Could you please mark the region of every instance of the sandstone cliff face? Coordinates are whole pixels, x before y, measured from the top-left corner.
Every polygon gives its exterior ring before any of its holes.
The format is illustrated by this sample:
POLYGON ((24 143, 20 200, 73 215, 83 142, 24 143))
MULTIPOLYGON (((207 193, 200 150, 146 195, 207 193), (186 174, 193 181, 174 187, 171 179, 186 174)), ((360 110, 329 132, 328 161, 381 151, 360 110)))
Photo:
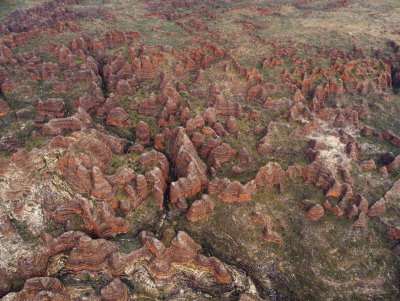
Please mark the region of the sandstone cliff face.
POLYGON ((170 197, 172 204, 178 201, 179 197, 192 197, 207 185, 208 181, 206 174, 206 167, 199 157, 195 148, 183 128, 176 128, 171 134, 172 138, 170 144, 170 149, 169 151, 173 160, 178 181, 171 183, 170 197))

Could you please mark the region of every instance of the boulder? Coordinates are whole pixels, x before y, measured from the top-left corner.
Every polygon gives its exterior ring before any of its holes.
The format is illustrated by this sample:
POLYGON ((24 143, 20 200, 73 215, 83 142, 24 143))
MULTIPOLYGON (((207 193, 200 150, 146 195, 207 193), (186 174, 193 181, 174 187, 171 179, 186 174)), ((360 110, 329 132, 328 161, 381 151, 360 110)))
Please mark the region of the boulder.
POLYGON ((372 159, 368 160, 366 160, 361 162, 361 167, 365 170, 375 170, 376 168, 376 164, 374 160, 372 159))
POLYGON ((209 184, 208 190, 210 194, 217 194, 219 199, 220 199, 224 202, 246 202, 251 201, 254 194, 256 190, 256 184, 255 179, 245 184, 244 185, 237 181, 232 182, 228 179, 222 179, 214 178, 209 184))
POLYGON ((239 150, 237 154, 237 158, 236 159, 238 163, 245 164, 249 164, 250 162, 250 157, 249 153, 246 148, 243 148, 239 150))
POLYGON ((120 279, 116 278, 114 280, 100 290, 100 294, 101 298, 102 301, 128 301, 130 300, 128 288, 120 279))
POLYGON ((10 291, 12 286, 11 279, 9 274, 5 269, 0 266, 0 297, 2 297, 10 291))
POLYGON ((221 123, 217 122, 213 124, 212 128, 215 132, 218 135, 222 137, 227 137, 229 134, 225 129, 223 125, 221 123))
POLYGON ((39 277, 44 276, 49 261, 50 251, 44 248, 38 249, 29 253, 23 257, 18 260, 18 270, 19 274, 22 279, 27 279, 35 277, 39 277))
POLYGON ((233 166, 231 169, 231 171, 232 175, 237 176, 242 174, 245 173, 245 170, 242 168, 238 166, 233 166))
POLYGON ((260 168, 255 178, 256 184, 262 187, 266 187, 268 189, 273 189, 274 185, 278 185, 281 186, 283 182, 286 178, 286 174, 285 172, 279 164, 280 163, 273 162, 269 162, 268 164, 263 167, 260 168))
POLYGON ((98 200, 109 201, 115 200, 115 195, 113 191, 112 187, 103 174, 100 169, 96 166, 94 166, 92 170, 93 182, 93 189, 91 192, 92 196, 98 199, 98 200))
POLYGON ((324 213, 324 209, 320 204, 316 204, 312 206, 308 209, 307 214, 307 218, 313 221, 317 221, 324 217, 325 211, 324 213))
POLYGON ((106 240, 102 239, 91 239, 90 237, 84 236, 79 239, 77 246, 73 248, 68 259, 65 269, 72 272, 87 271, 97 271, 107 267, 108 263, 107 262, 108 257, 118 249, 114 244, 106 240))
POLYGON ((214 202, 211 199, 208 195, 203 195, 201 199, 195 200, 190 207, 186 217, 189 221, 198 221, 203 219, 214 210, 215 206, 214 202))
POLYGON ((226 163, 231 161, 231 157, 237 152, 229 145, 230 144, 224 143, 220 145, 211 150, 208 156, 208 162, 209 162, 215 167, 213 168, 217 168, 218 165, 226 163))
POLYGON ((400 171, 400 156, 398 156, 388 165, 387 166, 387 171, 390 173, 400 171))
POLYGON ((210 126, 217 122, 217 113, 215 108, 213 107, 209 107, 204 111, 203 116, 206 124, 210 126))
POLYGON ((15 300, 16 301, 26 301, 45 300, 64 301, 68 301, 71 299, 67 294, 63 285, 57 278, 45 277, 36 277, 27 280, 24 285, 23 289, 19 292, 15 300))
POLYGON ((200 129, 204 127, 205 123, 204 119, 202 116, 198 115, 198 116, 191 118, 186 122, 186 130, 189 132, 195 131, 196 129, 200 129))
POLYGON ((158 112, 158 110, 156 98, 154 94, 152 94, 149 98, 145 98, 141 100, 137 109, 137 110, 139 114, 143 114, 149 116, 156 116, 158 112))
POLYGON ((303 168, 303 177, 305 177, 307 183, 311 183, 318 187, 323 188, 321 189, 327 190, 336 182, 332 173, 329 169, 318 162, 313 162, 313 163, 304 167, 303 168))
POLYGON ((354 222, 353 225, 354 227, 365 228, 367 227, 368 221, 366 216, 365 213, 361 212, 354 222))
POLYGON ((64 117, 65 111, 66 113, 66 108, 63 100, 62 99, 50 98, 49 100, 43 101, 40 100, 35 104, 38 114, 46 116, 59 118, 64 117))
POLYGON ((144 146, 149 144, 150 143, 151 133, 150 127, 143 121, 139 121, 136 126, 136 137, 137 139, 139 144, 144 145, 144 146))
POLYGON ((106 123, 109 125, 120 126, 125 126, 130 116, 122 107, 117 107, 113 109, 108 113, 106 123))
POLYGON ((109 238, 114 237, 119 234, 127 233, 131 229, 127 221, 120 217, 116 217, 114 211, 108 203, 102 202, 99 206, 95 206, 91 201, 84 199, 78 199, 57 207, 54 213, 52 213, 53 218, 56 222, 63 223, 68 229, 72 215, 76 215, 80 216, 83 222, 83 230, 88 233, 97 237, 104 238, 109 238))
POLYGON ((278 244, 280 245, 283 244, 283 239, 281 235, 275 231, 269 228, 270 227, 265 227, 264 231, 263 232, 263 236, 265 241, 278 244))
POLYGON ((231 116, 227 119, 226 123, 226 127, 229 133, 233 135, 237 135, 239 131, 239 123, 235 117, 231 116))
POLYGON ((385 198, 383 198, 379 200, 372 205, 371 206, 368 211, 367 214, 371 216, 377 216, 385 212, 386 210, 386 202, 385 198))
POLYGON ((10 109, 9 105, 1 98, 0 99, 0 117, 5 115, 10 109))

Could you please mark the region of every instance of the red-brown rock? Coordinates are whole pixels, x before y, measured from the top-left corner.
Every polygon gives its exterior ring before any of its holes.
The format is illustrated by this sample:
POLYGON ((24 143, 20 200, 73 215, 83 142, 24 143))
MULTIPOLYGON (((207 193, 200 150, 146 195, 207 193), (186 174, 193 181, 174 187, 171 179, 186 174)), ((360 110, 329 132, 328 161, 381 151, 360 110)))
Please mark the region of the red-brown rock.
POLYGON ((36 108, 38 112, 38 114, 46 116, 55 117, 59 118, 64 117, 64 116, 66 109, 64 102, 62 99, 58 99, 54 98, 53 99, 49 99, 45 101, 43 101, 39 100, 36 104, 36 108))
POLYGON ((107 259, 113 252, 117 251, 117 247, 109 241, 103 239, 99 239, 95 240, 90 238, 91 237, 81 237, 76 247, 72 249, 65 269, 69 271, 73 271, 77 272, 82 271, 95 271, 100 270, 107 267, 107 259))
POLYGON ((376 164, 374 160, 372 159, 368 160, 366 160, 361 162, 361 167, 365 170, 375 170, 376 168, 376 164))
POLYGON ((119 234, 127 233, 131 229, 127 221, 122 218, 115 216, 115 212, 107 202, 103 202, 97 207, 89 201, 85 199, 78 199, 78 200, 69 202, 68 204, 57 207, 56 211, 53 213, 53 217, 57 222, 61 222, 67 225, 68 229, 68 222, 73 214, 77 215, 81 217, 84 225, 85 232, 103 238, 113 237, 119 234))
POLYGON ((34 277, 39 277, 43 276, 46 270, 50 254, 49 250, 45 249, 38 249, 40 250, 33 251, 18 260, 18 269, 20 277, 24 279, 28 279, 34 277))
POLYGON ((338 198, 341 196, 345 189, 343 184, 341 184, 336 181, 335 181, 331 188, 328 190, 325 196, 327 198, 338 198))
POLYGON ((196 174, 200 181, 202 186, 205 188, 208 182, 206 175, 206 166, 201 160, 198 156, 193 144, 187 135, 182 127, 176 127, 171 134, 171 140, 170 144, 169 151, 173 159, 174 164, 176 169, 176 173, 178 177, 185 177, 191 174, 196 174))
MULTIPOLYGON (((194 266, 209 272, 211 272, 217 283, 230 283, 232 279, 229 273, 222 263, 217 259, 213 257, 208 258, 200 254, 201 248, 202 247, 197 244, 183 231, 179 231, 176 237, 172 241, 170 247, 166 249, 160 254, 154 258, 149 265, 149 271, 156 279, 171 279, 179 270, 179 266, 184 266, 192 263, 194 266)), ((141 239, 144 243, 147 239, 146 235, 141 234, 141 239)), ((160 248, 156 248, 157 251, 160 248)))
POLYGON ((268 242, 275 243, 280 245, 283 244, 283 239, 281 235, 275 231, 269 228, 270 227, 265 227, 264 231, 263 232, 264 240, 268 242))
POLYGON ((220 179, 216 178, 209 183, 208 190, 210 194, 217 194, 219 199, 225 202, 246 202, 251 201, 256 189, 256 184, 255 180, 253 180, 244 185, 236 181, 232 182, 228 179, 220 179))
POLYGON ((52 119, 42 127, 42 134, 46 136, 53 136, 62 135, 68 131, 78 131, 82 129, 86 125, 90 124, 91 120, 90 115, 88 115, 86 111, 80 107, 75 115, 71 117, 63 118, 56 118, 52 119))
POLYGON ((268 164, 263 167, 260 168, 255 178, 256 184, 262 187, 266 187, 267 189, 271 189, 275 186, 273 185, 277 185, 281 186, 281 185, 286 178, 286 174, 285 172, 279 164, 280 163, 273 162, 269 162, 268 164))
POLYGON ((197 129, 200 129, 204 127, 205 123, 204 119, 203 117, 198 115, 199 116, 194 117, 190 119, 186 122, 186 130, 189 132, 191 132, 197 129))
POLYGON ((3 268, 0 265, 0 298, 11 290, 11 281, 9 273, 3 268))
POLYGON ((228 144, 224 143, 220 145, 211 150, 211 151, 208 156, 208 161, 216 168, 220 167, 220 165, 225 163, 230 162, 232 156, 235 155, 236 151, 228 144))
POLYGON ((234 116, 238 117, 243 115, 242 106, 238 103, 233 102, 227 99, 221 94, 213 94, 210 100, 210 103, 215 107, 217 114, 220 114, 228 116, 234 116))
POLYGON ((203 219, 214 210, 215 206, 214 202, 212 201, 208 195, 203 195, 202 198, 193 202, 186 216, 189 221, 198 221, 203 219))
POLYGON ((400 156, 398 156, 388 165, 387 166, 387 171, 390 173, 398 171, 400 171, 400 156))
POLYGON ((157 103, 156 98, 154 94, 152 94, 149 98, 145 98, 141 100, 137 109, 139 114, 143 114, 149 116, 156 116, 158 111, 157 103))
POLYGON ((355 221, 354 220, 353 226, 355 227, 366 228, 368 223, 367 217, 366 217, 365 213, 361 212, 355 221))
POLYGON ((129 298, 129 294, 127 286, 117 278, 116 277, 113 281, 106 286, 102 288, 100 292, 101 300, 104 301, 127 301, 131 298, 129 298))
POLYGON ((235 117, 231 116, 227 119, 226 123, 226 127, 229 133, 233 135, 234 135, 238 134, 239 130, 239 123, 235 117))
POLYGON ((371 206, 368 211, 367 214, 371 216, 377 216, 385 212, 386 210, 386 202, 385 198, 383 198, 379 200, 372 205, 371 206))
POLYGON ((204 111, 203 116, 206 124, 210 126, 212 126, 216 121, 217 123, 217 113, 215 108, 213 107, 209 107, 204 111))
POLYGON ((146 180, 152 187, 153 196, 160 210, 162 210, 164 205, 164 197, 167 186, 166 179, 164 172, 158 167, 157 167, 152 170, 146 173, 146 180))
POLYGON ((64 287, 60 281, 56 278, 44 277, 38 277, 34 278, 28 279, 25 283, 23 288, 16 297, 16 301, 32 301, 41 300, 64 301, 71 301, 70 297, 67 295, 64 287))
POLYGON ((324 208, 319 204, 315 204, 317 205, 313 205, 309 210, 308 208, 307 214, 307 218, 308 218, 313 221, 316 221, 321 219, 324 215, 324 208))
POLYGON ((320 187, 327 190, 328 189, 334 184, 335 180, 331 171, 327 168, 321 164, 317 162, 315 162, 311 164, 304 167, 303 168, 303 175, 308 183, 311 183, 318 187, 320 187))
POLYGON ((312 114, 308 107, 303 104, 303 102, 297 102, 285 113, 284 117, 288 119, 291 122, 297 122, 301 123, 305 122, 311 118, 312 114))
POLYGON ((115 199, 115 195, 111 186, 101 171, 97 166, 94 166, 92 170, 93 180, 93 189, 91 193, 94 197, 100 200, 107 201, 111 201, 115 199))
POLYGON ((6 114, 10 109, 8 104, 2 99, 0 97, 0 116, 2 116, 6 114))
MULTIPOLYGON (((100 118, 107 118, 107 117, 113 109, 119 108, 122 107, 121 104, 117 95, 113 93, 110 94, 110 95, 101 106, 101 107, 98 108, 96 115, 100 118)), ((125 116, 127 116, 123 113, 122 115, 125 116)), ((118 113, 118 112, 119 111, 115 112, 118 113)), ((119 112, 122 113, 122 111, 119 112)))
POLYGON ((128 120, 130 116, 122 107, 117 107, 113 109, 108 113, 106 123, 110 125, 118 126, 122 126, 126 125, 128 120))
POLYGON ((139 143, 144 146, 149 144, 150 143, 151 133, 150 127, 143 121, 139 121, 136 126, 136 137, 139 143))

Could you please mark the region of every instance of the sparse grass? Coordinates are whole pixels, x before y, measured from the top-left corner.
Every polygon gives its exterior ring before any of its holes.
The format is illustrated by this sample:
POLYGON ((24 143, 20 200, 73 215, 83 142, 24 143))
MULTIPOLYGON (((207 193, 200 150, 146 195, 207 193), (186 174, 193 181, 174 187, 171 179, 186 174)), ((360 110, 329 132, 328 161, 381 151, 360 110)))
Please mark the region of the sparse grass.
POLYGON ((22 221, 15 219, 11 219, 11 221, 15 227, 18 233, 24 241, 30 243, 35 242, 37 238, 30 230, 28 225, 23 221, 22 221))
POLYGON ((329 215, 317 222, 307 220, 298 205, 302 199, 310 199, 318 203, 324 199, 321 190, 300 181, 286 182, 284 194, 259 188, 251 203, 228 204, 217 201, 217 208, 206 220, 184 226, 188 231, 216 254, 234 263, 236 256, 241 258, 240 266, 245 266, 260 279, 270 279, 287 297, 302 300, 319 300, 334 296, 347 299, 345 292, 357 288, 357 298, 368 300, 369 288, 389 298, 396 290, 391 281, 396 276, 392 271, 386 279, 385 270, 397 262, 396 258, 390 255, 387 242, 379 234, 383 229, 370 218, 370 231, 361 231, 352 227, 352 221, 329 215), (256 206, 260 206, 263 212, 273 218, 276 230, 283 236, 284 245, 280 246, 272 243, 264 242, 262 236, 262 226, 253 223, 249 215, 256 206), (284 231, 279 225, 279 217, 287 223, 288 230, 284 231), (377 238, 368 243, 368 235, 372 235, 377 238), (262 273, 266 266, 270 272, 262 273), (354 279, 358 279, 357 284, 351 284, 354 279), (207 229, 214 229, 211 235, 207 229))
MULTIPOLYGON (((183 212, 165 219, 153 198, 149 187, 149 197, 127 217, 119 208, 115 214, 128 220, 134 230, 113 239, 126 253, 138 249, 140 245, 136 235, 142 230, 149 230, 160 234, 164 229, 185 230, 198 242, 202 244, 207 255, 215 255, 248 271, 265 293, 272 285, 281 295, 282 299, 301 300, 394 300, 398 294, 396 268, 400 263, 391 250, 393 242, 387 239, 384 234, 387 230, 374 218, 368 216, 369 228, 364 230, 354 229, 352 219, 336 217, 329 213, 317 223, 305 218, 305 210, 299 208, 299 203, 306 198, 320 204, 325 198, 322 190, 305 183, 302 178, 285 181, 283 193, 258 187, 252 201, 245 203, 224 203, 212 196, 216 206, 215 210, 203 220, 189 224, 183 212), (256 208, 271 216, 275 230, 283 236, 283 246, 263 241, 263 225, 255 224, 249 216, 256 208)), ((293 6, 297 0, 216 0, 211 5, 221 6, 209 8, 210 12, 217 13, 217 19, 209 18, 202 9, 204 2, 198 1, 193 8, 173 8, 183 17, 170 20, 161 14, 145 17, 154 1, 108 0, 85 0, 72 7, 78 10, 94 11, 100 7, 109 14, 105 17, 82 18, 76 21, 83 32, 77 33, 68 30, 54 35, 44 33, 15 50, 16 55, 36 53, 44 62, 55 62, 56 58, 44 49, 47 43, 67 44, 80 33, 100 38, 110 31, 136 31, 142 34, 141 38, 134 39, 132 46, 136 49, 143 45, 165 56, 159 68, 177 83, 173 68, 179 59, 202 45, 194 40, 206 32, 192 34, 180 27, 176 21, 189 25, 192 20, 202 19, 209 28, 209 33, 220 34, 205 39, 224 48, 242 67, 259 70, 267 82, 275 84, 279 89, 270 96, 275 100, 290 98, 293 92, 283 85, 279 75, 287 68, 291 73, 296 68, 288 56, 282 56, 285 65, 263 69, 261 63, 263 58, 276 55, 272 42, 284 47, 295 47, 298 57, 305 60, 316 59, 307 72, 315 68, 326 68, 332 66, 327 49, 334 48, 348 52, 355 46, 362 48, 367 57, 377 47, 385 58, 392 54, 386 44, 388 40, 400 41, 393 28, 400 22, 398 0, 352 0, 348 8, 325 9, 334 0, 316 0, 297 8, 293 6), (253 7, 265 8, 276 4, 286 4, 278 9, 278 14, 266 14, 253 7), (255 22, 263 27, 252 32, 245 28, 238 20, 255 22), (229 10, 234 7, 243 9, 229 10)), ((191 102, 193 116, 203 114, 207 103, 207 96, 199 96, 212 84, 217 84, 227 99, 251 107, 262 115, 261 121, 238 118, 242 137, 231 136, 222 139, 238 151, 244 147, 249 151, 254 164, 240 165, 246 172, 238 176, 231 175, 231 168, 238 163, 233 159, 218 171, 217 176, 246 183, 254 177, 260 167, 271 161, 278 162, 284 169, 293 164, 306 165, 304 155, 307 145, 299 127, 280 118, 287 108, 285 104, 277 110, 264 108, 261 104, 244 100, 249 82, 233 68, 226 73, 217 62, 204 70, 205 80, 197 85, 192 80, 194 74, 189 72, 179 79, 187 85, 189 91, 181 93, 183 107, 191 102), (262 135, 251 134, 256 125, 267 127, 272 121, 278 125, 270 131, 272 152, 261 155, 255 150, 262 135)), ((89 89, 89 83, 79 83, 66 93, 55 93, 50 82, 23 78, 23 84, 14 91, 3 96, 10 104, 12 112, 0 118, 0 135, 15 135, 25 142, 24 146, 30 149, 44 146, 48 140, 40 135, 32 138, 33 123, 36 113, 32 105, 32 98, 62 98, 68 107, 68 117, 76 111, 75 101, 89 89), (27 109, 27 117, 16 120, 15 110, 27 109)), ((400 96, 390 94, 387 102, 376 92, 364 97, 350 93, 340 104, 343 108, 359 104, 365 97, 370 104, 371 117, 361 121, 379 130, 388 129, 400 134, 400 96)), ((159 76, 152 80, 136 85, 132 96, 122 97, 120 102, 130 115, 131 127, 105 126, 106 132, 125 138, 134 143, 136 122, 143 120, 150 126, 152 135, 161 132, 155 117, 142 115, 129 108, 132 102, 138 102, 152 93, 159 94, 159 76)), ((395 180, 400 179, 400 173, 392 173, 387 180, 376 171, 362 171, 356 162, 352 165, 353 193, 361 193, 372 203, 383 196, 395 180)), ((400 156, 400 149, 386 142, 380 142, 355 135, 356 140, 369 148, 359 160, 375 159, 388 150, 400 156)), ((143 175, 147 170, 141 170, 137 163, 138 155, 114 155, 107 174, 114 174, 119 167, 128 167, 143 175)), ((0 4, 0 19, 12 9, 29 7, 40 0, 10 2, 3 0, 0 4)), ((398 222, 398 202, 391 202, 382 218, 395 226, 398 222)), ((24 223, 13 221, 24 242, 31 242, 36 239, 24 223)), ((80 281, 97 292, 108 282, 87 276, 80 281)), ((121 54, 129 61, 127 45, 105 50, 107 54, 121 54)), ((74 214, 71 219, 73 230, 82 230, 84 221, 74 214)), ((162 1, 155 12, 171 11, 170 1, 162 1)), ((339 76, 317 76, 313 84, 322 84, 339 76)), ((66 286, 77 285, 77 280, 64 275, 60 278, 66 286)), ((10 73, 15 72, 14 79, 20 77, 21 66, 9 65, 10 73)), ((128 197, 123 188, 116 190, 117 199, 122 200, 128 197)), ((202 191, 188 200, 189 205, 206 191, 202 191)), ((218 115, 218 122, 225 124, 226 117, 218 115)), ((83 60, 75 56, 76 63, 83 64, 83 60)), ((104 125, 104 121, 94 118, 94 122, 104 125)), ((173 214, 173 206, 169 203, 169 213, 173 214)), ((292 78, 297 81, 303 79, 299 75, 292 78)), ((327 101, 326 106, 332 106, 335 102, 327 101)), ((358 79, 374 77, 358 75, 358 79)), ((1 151, 0 156, 9 156, 1 151)))
POLYGON ((0 21, 10 13, 14 10, 19 9, 27 9, 32 7, 38 4, 45 2, 45 0, 0 0, 0 21))

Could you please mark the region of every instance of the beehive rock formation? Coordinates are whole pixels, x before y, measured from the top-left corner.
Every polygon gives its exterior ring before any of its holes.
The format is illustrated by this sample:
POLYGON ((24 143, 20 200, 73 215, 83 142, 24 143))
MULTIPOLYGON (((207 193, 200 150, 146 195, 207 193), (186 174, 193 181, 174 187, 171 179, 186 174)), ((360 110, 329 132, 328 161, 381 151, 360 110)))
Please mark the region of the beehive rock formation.
POLYGON ((0 297, 7 301, 31 301, 176 300, 400 300, 399 277, 400 232, 399 228, 400 158, 400 66, 399 17, 398 2, 391 0, 296 0, 274 1, 153 0, 129 1, 50 0, 46 1, 2 1, 0 7, 0 297))

